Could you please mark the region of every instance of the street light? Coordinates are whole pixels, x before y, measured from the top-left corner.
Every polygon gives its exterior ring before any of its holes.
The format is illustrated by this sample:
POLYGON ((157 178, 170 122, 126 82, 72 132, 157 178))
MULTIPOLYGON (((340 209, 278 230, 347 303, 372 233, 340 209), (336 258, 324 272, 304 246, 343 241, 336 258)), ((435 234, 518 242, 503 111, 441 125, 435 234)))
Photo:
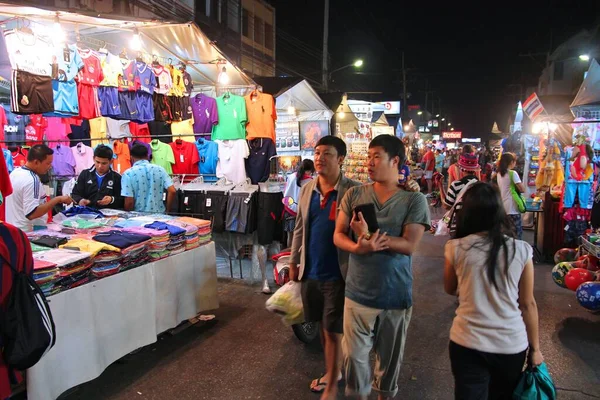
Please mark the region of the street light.
POLYGON ((578 56, 581 61, 588 61, 590 60, 590 56, 587 54, 582 54, 578 56))
POLYGON ((362 59, 358 59, 353 63, 343 66, 334 70, 329 73, 329 79, 331 79, 331 75, 334 73, 347 68, 352 67, 358 68, 362 67, 364 63, 362 59))
POLYGON ((447 125, 450 126, 452 125, 449 121, 447 125))
POLYGON ((359 68, 363 66, 363 60, 361 59, 359 59, 355 61, 353 65, 355 65, 353 66, 359 68))
POLYGON ((452 131, 454 131, 455 128, 453 127, 449 129, 452 131))
POLYGON ((422 111, 418 111, 417 113, 418 115, 422 115, 424 113, 422 111))
POLYGON ((441 121, 445 121, 445 118, 442 118, 441 121))
POLYGON ((436 118, 440 117, 440 114, 436 114, 436 118))

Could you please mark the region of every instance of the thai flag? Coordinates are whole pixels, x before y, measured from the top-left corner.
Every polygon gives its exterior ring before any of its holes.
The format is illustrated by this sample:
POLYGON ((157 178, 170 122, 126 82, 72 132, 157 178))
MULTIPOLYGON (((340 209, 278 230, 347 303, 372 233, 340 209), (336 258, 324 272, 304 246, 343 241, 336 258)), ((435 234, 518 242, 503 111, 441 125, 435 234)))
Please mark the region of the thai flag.
POLYGON ((537 93, 532 93, 523 104, 523 109, 528 116, 532 122, 540 113, 544 112, 544 108, 536 94, 537 93))

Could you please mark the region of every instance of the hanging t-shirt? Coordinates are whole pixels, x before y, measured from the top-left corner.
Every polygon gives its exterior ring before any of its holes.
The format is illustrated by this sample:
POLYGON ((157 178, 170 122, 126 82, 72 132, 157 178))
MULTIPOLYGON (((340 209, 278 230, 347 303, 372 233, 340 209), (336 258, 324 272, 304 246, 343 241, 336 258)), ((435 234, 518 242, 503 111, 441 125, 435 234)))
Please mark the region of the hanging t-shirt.
POLYGON ((68 138, 68 134, 71 133, 71 129, 70 125, 64 119, 55 117, 48 117, 47 120, 47 127, 45 131, 45 137, 48 142, 48 146, 55 149, 58 145, 69 146, 70 142, 68 138))
POLYGON ((79 72, 77 78, 79 83, 88 85, 93 86, 99 86, 100 83, 104 78, 100 60, 96 54, 92 50, 86 49, 79 49, 79 53, 83 61, 84 66, 79 72))
POLYGON ((165 122, 157 121, 151 121, 147 123, 151 136, 161 136, 157 138, 163 143, 167 144, 172 142, 172 137, 171 124, 165 122))
POLYGON ((148 142, 143 141, 139 139, 134 139, 134 140, 128 143, 128 145, 130 152, 134 145, 138 144, 142 145, 147 148, 148 152, 148 160, 150 161, 152 158, 152 150, 148 140, 148 142))
POLYGON ((142 124, 134 122, 129 122, 129 128, 131 133, 133 137, 137 137, 141 142, 150 143, 151 140, 150 135, 150 131, 147 123, 142 124))
POLYGON ((66 145, 58 145, 54 150, 52 166, 54 174, 60 176, 75 176, 75 172, 76 162, 71 148, 66 145))
MULTIPOLYGON (((2 149, 2 151, 0 151, 0 153, 2 153, 4 159, 4 163, 9 173, 12 172, 14 168, 12 156, 10 150, 6 149, 2 149)), ((0 166, 0 170, 2 168, 1 164, 0 166)), ((2 193, 6 196, 8 194, 2 193)))
POLYGON ((99 58, 101 62, 101 66, 104 78, 100 83, 100 86, 119 87, 119 78, 123 73, 123 67, 118 56, 113 55, 113 54, 109 52, 107 53, 99 53, 99 58))
POLYGON ((257 138, 252 140, 248 140, 249 150, 249 155, 245 162, 247 175, 251 180, 253 185, 261 182, 265 182, 268 180, 270 173, 271 158, 276 155, 276 151, 274 143, 271 139, 261 138, 257 138))
POLYGON ((153 71, 155 75, 156 79, 155 92, 159 94, 166 95, 168 94, 172 87, 172 80, 171 76, 170 71, 161 65, 153 66, 153 71))
POLYGON ((136 65, 135 61, 126 60, 124 59, 120 59, 123 71, 119 78, 119 86, 118 84, 119 91, 135 91, 135 79, 136 65))
POLYGON ((246 138, 246 128, 247 119, 246 106, 244 98, 236 95, 231 94, 219 96, 216 100, 218 115, 218 124, 214 126, 212 133, 212 140, 233 140, 246 138))
POLYGON ((14 29, 4 31, 6 47, 12 70, 24 71, 32 74, 52 77, 52 67, 54 51, 54 46, 50 41, 36 35, 14 29))
POLYGON ((94 148, 100 144, 108 144, 107 133, 107 123, 105 117, 99 117, 89 120, 90 130, 90 136, 92 140, 92 147, 94 148))
POLYGON ((53 79, 63 82, 72 82, 83 67, 84 67, 84 63, 79 53, 76 45, 73 44, 56 47, 54 49, 54 53, 57 65, 56 73, 53 77, 53 79))
POLYGON ((190 96, 193 90, 193 81, 190 74, 185 70, 182 70, 183 78, 183 80, 185 88, 184 96, 190 96))
POLYGON ((27 150, 20 147, 19 146, 16 150, 11 152, 11 156, 14 169, 22 167, 27 163, 27 158, 28 152, 27 150))
POLYGON ((193 119, 187 119, 189 120, 177 121, 173 121, 171 124, 171 129, 174 139, 182 139, 188 142, 195 143, 195 138, 193 130, 193 119))
POLYGON ((71 147, 72 154, 75 160, 75 174, 79 175, 83 170, 91 168, 94 164, 94 159, 93 150, 91 147, 87 146, 82 143, 79 143, 75 146, 71 147))
POLYGON ((169 175, 173 173, 172 166, 175 162, 175 160, 172 148, 167 144, 164 143, 157 140, 153 140, 150 144, 152 151, 152 159, 151 163, 158 165, 163 167, 169 175))
POLYGON ((215 175, 214 177, 205 177, 204 181, 215 181, 216 179, 216 171, 218 159, 218 147, 217 143, 206 139, 201 138, 197 140, 196 145, 198 151, 199 157, 199 174, 208 175, 215 175))
POLYGON ((30 123, 25 129, 25 137, 27 146, 32 146, 36 144, 41 144, 43 140, 45 131, 48 126, 48 120, 40 114, 31 114, 30 117, 30 123))
POLYGON ((70 121, 71 132, 68 136, 70 140, 70 145, 73 146, 77 145, 80 142, 87 146, 91 146, 90 135, 90 125, 88 120, 79 120, 78 123, 73 123, 76 121, 70 121))
POLYGON ((170 96, 184 97, 183 96, 186 90, 185 86, 182 72, 178 69, 173 66, 174 65, 169 65, 168 68, 170 72, 172 80, 172 86, 168 94, 170 96))
POLYGON ((132 166, 131 162, 130 151, 128 145, 119 141, 115 141, 112 146, 114 155, 113 160, 112 166, 113 170, 120 174, 124 173, 128 169, 132 166))
POLYGON ((127 138, 132 137, 129 126, 129 121, 125 120, 118 120, 111 118, 106 118, 107 136, 112 139, 127 138))
POLYGON ((24 115, 13 114, 10 110, 10 105, 2 105, 5 112, 6 122, 4 126, 4 134, 6 143, 5 144, 6 147, 17 146, 25 144, 25 128, 29 123, 30 120, 28 116, 24 115))
POLYGON ((219 121, 216 99, 202 94, 198 94, 191 98, 190 101, 192 109, 194 123, 193 126, 193 131, 196 133, 212 133, 213 128, 219 121))
POLYGON ((249 155, 249 149, 246 140, 242 139, 236 140, 216 140, 218 147, 218 161, 216 170, 216 174, 218 178, 224 177, 235 184, 243 182, 246 178, 245 160, 249 155))
POLYGON ((182 140, 177 140, 169 144, 173 152, 175 160, 175 163, 172 168, 173 174, 198 174, 198 168, 199 158, 198 151, 194 143, 187 142, 182 140))
POLYGON ((275 121, 277 118, 275 103, 273 96, 255 90, 245 97, 246 107, 248 119, 248 123, 246 127, 247 139, 262 138, 270 138, 274 143, 275 139, 275 121))
POLYGON ((136 62, 135 84, 136 90, 151 94, 153 94, 156 82, 156 78, 155 74, 152 69, 146 63, 142 62, 136 62))

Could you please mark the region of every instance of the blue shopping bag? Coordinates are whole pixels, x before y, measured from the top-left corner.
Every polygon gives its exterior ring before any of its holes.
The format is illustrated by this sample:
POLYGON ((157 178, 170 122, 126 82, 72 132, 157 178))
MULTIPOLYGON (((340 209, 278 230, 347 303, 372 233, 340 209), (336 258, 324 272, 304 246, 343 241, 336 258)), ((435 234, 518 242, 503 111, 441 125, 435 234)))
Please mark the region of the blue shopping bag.
POLYGON ((513 394, 513 400, 556 400, 556 390, 545 363, 543 363, 536 367, 529 367, 522 373, 521 378, 513 394))

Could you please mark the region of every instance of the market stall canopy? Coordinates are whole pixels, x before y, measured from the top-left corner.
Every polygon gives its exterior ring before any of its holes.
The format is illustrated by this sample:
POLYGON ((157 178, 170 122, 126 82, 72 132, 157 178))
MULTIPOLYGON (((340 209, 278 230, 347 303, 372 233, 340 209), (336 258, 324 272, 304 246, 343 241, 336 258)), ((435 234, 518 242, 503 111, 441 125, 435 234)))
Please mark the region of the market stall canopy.
POLYGON ((583 114, 585 111, 598 110, 600 103, 600 66, 594 58, 591 62, 590 67, 584 80, 578 92, 570 106, 572 113, 576 116, 584 116, 578 114, 583 114))
MULTIPOLYGON (((127 50, 129 58, 136 58, 141 53, 145 61, 149 63, 155 59, 164 64, 171 61, 173 65, 183 62, 187 65, 187 70, 191 76, 195 87, 204 86, 215 86, 224 66, 229 79, 228 87, 256 85, 254 81, 232 63, 227 58, 206 36, 194 22, 174 24, 144 20, 125 20, 100 18, 62 11, 58 12, 29 7, 0 3, 0 17, 4 18, 3 25, 4 29, 29 27, 37 33, 52 37, 53 24, 57 15, 61 26, 67 37, 67 42, 74 43, 78 39, 82 45, 97 49, 103 47, 116 54, 121 53, 129 44, 133 36, 134 29, 138 30, 141 41, 141 50, 127 50)), ((0 76, 6 81, 10 76, 10 65, 7 57, 0 57, 0 76)), ((0 40, 0 54, 7 55, 4 40, 0 40)))
POLYGON ((334 114, 327 106, 308 82, 301 78, 286 78, 260 77, 255 79, 259 85, 263 87, 263 92, 273 95, 276 100, 276 106, 277 110, 283 110, 287 111, 289 107, 293 107, 297 113, 299 121, 310 120, 330 120, 334 114))
POLYGON ((573 130, 570 122, 573 122, 573 116, 568 105, 572 102, 573 95, 546 95, 544 96, 538 96, 544 108, 545 112, 539 115, 535 120, 536 123, 545 123, 545 122, 557 124, 557 128, 554 134, 557 139, 564 145, 570 145, 572 142, 572 134, 573 130))
POLYGON ((373 125, 378 126, 390 126, 388 122, 387 118, 383 111, 373 111, 373 116, 371 121, 373 125))

